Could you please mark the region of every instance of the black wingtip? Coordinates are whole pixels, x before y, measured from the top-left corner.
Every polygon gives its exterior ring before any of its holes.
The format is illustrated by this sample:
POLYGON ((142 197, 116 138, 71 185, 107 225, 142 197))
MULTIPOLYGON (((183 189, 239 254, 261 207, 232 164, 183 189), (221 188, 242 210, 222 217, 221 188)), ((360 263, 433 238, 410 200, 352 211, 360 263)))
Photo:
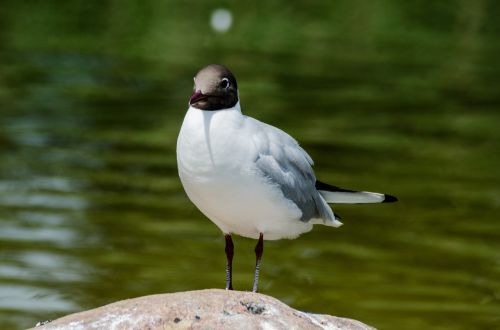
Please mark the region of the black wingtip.
POLYGON ((384 197, 385 197, 383 201, 381 202, 384 203, 390 203, 398 201, 398 197, 397 199, 396 197, 391 195, 385 194, 384 197))

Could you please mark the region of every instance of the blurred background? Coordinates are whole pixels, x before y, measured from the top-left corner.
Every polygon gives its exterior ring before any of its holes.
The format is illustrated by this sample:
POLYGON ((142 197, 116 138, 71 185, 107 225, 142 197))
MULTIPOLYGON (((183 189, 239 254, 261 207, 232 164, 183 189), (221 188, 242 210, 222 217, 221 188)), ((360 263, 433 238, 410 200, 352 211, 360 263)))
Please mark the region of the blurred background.
MULTIPOLYGON (((416 1, 260 1, 247 3, 224 1, 2 1, 0 8, 0 329, 22 329, 41 321, 136 296, 225 286, 225 259, 222 233, 188 201, 177 177, 175 143, 190 95, 194 73, 211 62, 227 65, 238 78, 243 113, 287 130, 315 158, 317 178, 335 185, 394 194, 401 199, 397 204, 334 206, 345 225, 338 229, 318 227, 294 241, 266 242, 259 289, 301 310, 353 318, 382 329, 500 329, 500 85, 500 4, 494 0, 416 1)), ((235 237, 235 289, 250 290, 253 278, 255 241, 235 237)))

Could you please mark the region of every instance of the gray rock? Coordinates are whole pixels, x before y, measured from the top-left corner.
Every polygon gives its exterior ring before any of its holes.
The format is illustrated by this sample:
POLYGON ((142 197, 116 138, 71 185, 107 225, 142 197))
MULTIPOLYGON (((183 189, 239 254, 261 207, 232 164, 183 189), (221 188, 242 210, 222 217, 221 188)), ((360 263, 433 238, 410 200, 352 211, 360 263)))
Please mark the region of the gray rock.
POLYGON ((167 329, 262 329, 266 330, 315 329, 373 330, 375 329, 355 320, 326 315, 306 313, 294 309, 272 297, 257 293, 209 289, 205 290, 146 296, 117 302, 98 308, 66 316, 35 328, 37 330, 60 330, 107 329, 111 330, 126 329, 148 329, 152 330, 167 329))

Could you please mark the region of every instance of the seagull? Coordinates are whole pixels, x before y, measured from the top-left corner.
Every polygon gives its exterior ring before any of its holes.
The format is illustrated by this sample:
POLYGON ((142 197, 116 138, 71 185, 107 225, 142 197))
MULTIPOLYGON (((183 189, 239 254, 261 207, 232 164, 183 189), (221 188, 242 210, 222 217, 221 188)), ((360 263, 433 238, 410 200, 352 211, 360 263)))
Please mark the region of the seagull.
POLYGON ((377 203, 396 202, 397 198, 388 194, 344 189, 317 180, 313 170, 313 160, 294 138, 277 128, 242 114, 240 104, 237 82, 232 72, 222 65, 212 64, 200 70, 194 78, 194 89, 177 141, 177 160, 179 176, 186 194, 196 207, 220 229, 225 236, 226 270, 226 289, 232 290, 232 264, 234 253, 233 234, 258 240, 255 250, 256 257, 253 292, 257 292, 261 259, 263 254, 263 240, 293 239, 306 232, 310 231, 315 224, 337 227, 343 225, 328 204, 343 203, 377 203))

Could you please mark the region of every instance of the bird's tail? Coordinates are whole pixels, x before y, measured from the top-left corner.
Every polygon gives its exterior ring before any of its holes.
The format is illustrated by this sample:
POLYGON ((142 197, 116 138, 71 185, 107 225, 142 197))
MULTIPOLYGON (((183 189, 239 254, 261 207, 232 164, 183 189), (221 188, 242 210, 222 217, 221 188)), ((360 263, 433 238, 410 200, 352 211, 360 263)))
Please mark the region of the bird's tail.
POLYGON ((382 203, 395 202, 399 199, 391 195, 373 192, 359 191, 348 190, 334 186, 318 181, 316 181, 316 188, 327 203, 345 203, 349 204, 370 203, 382 203))

